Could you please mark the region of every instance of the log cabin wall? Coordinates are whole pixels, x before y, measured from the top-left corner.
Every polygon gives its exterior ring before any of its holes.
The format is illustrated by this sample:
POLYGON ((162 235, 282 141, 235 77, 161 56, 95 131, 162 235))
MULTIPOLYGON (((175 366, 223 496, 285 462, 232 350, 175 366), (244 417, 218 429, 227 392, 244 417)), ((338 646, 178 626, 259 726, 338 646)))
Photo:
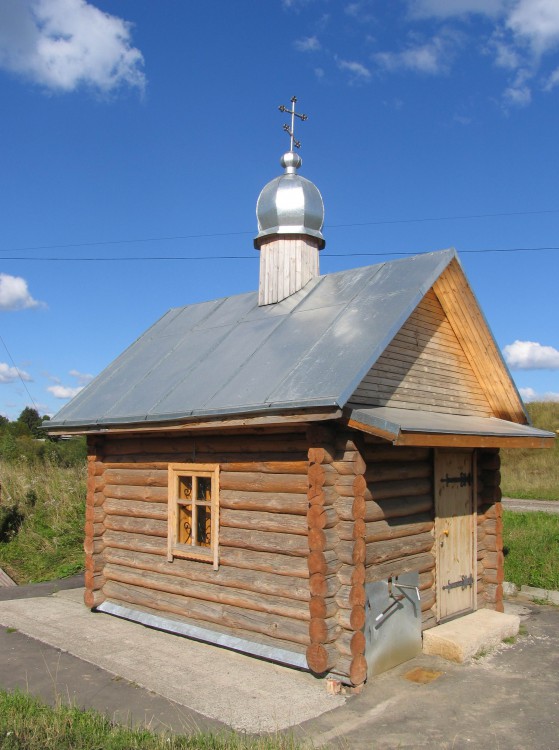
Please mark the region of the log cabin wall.
MULTIPOLYGON (((88 574, 85 599, 88 606, 97 606, 104 600, 263 643, 304 654, 309 645, 310 607, 307 518, 308 502, 308 446, 305 431, 287 433, 138 437, 107 437, 90 441, 88 508, 86 543, 88 574), (220 495, 219 570, 213 571, 211 564, 185 559, 167 560, 168 463, 172 462, 220 464, 220 495)), ((333 608, 329 603, 325 618, 329 632, 333 627, 333 608)))
POLYGON ((488 608, 503 612, 503 601, 504 562, 502 533, 503 529, 500 481, 500 457, 498 449, 486 449, 477 451, 477 484, 478 488, 477 509, 477 608, 488 608))
POLYGON ((408 447, 396 447, 371 436, 364 435, 364 457, 366 464, 364 501, 365 573, 366 582, 381 580, 410 571, 419 571, 423 630, 436 624, 435 597, 434 502, 433 477, 433 452, 432 448, 408 447))

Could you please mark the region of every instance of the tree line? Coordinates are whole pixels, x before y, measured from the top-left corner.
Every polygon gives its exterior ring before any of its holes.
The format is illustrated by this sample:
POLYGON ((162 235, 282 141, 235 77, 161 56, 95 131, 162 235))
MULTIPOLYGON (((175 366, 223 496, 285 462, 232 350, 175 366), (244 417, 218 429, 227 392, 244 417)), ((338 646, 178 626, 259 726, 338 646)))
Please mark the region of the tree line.
POLYGON ((64 438, 49 436, 44 428, 50 419, 48 415, 41 416, 37 409, 27 406, 22 411, 16 420, 11 421, 6 417, 0 414, 0 459, 11 462, 23 460, 29 462, 38 463, 47 462, 62 466, 74 466, 84 461, 86 457, 86 450, 85 439, 80 437, 64 438))

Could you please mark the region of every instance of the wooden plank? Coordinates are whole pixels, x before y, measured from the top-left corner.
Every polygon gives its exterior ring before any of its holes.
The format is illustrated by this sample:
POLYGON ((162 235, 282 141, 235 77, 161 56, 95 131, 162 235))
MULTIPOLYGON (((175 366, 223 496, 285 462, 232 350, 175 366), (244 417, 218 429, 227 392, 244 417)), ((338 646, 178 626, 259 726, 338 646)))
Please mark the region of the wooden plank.
POLYGON ((553 448, 555 440, 553 437, 545 438, 532 436, 518 437, 472 435, 401 432, 394 442, 395 445, 412 446, 451 447, 462 448, 553 448))

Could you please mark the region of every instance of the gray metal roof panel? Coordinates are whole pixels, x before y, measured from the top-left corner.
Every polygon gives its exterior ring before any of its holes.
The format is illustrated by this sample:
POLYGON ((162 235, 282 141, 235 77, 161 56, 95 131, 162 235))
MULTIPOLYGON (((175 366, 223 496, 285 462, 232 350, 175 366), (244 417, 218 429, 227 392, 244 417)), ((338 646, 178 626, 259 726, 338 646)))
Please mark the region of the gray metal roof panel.
POLYGON ((350 419, 390 433, 396 437, 401 431, 440 434, 451 434, 474 435, 501 437, 526 437, 555 438, 554 433, 492 417, 484 417, 448 414, 444 414, 435 412, 401 409, 394 407, 356 407, 350 410, 350 419))
POLYGON ((240 413, 277 408, 296 408, 311 404, 343 406, 364 376, 424 295, 455 255, 453 249, 318 277, 310 281, 303 289, 278 304, 259 307, 255 292, 174 309, 168 312, 53 418, 50 427, 74 424, 133 423, 145 420, 181 419, 192 415, 240 413))

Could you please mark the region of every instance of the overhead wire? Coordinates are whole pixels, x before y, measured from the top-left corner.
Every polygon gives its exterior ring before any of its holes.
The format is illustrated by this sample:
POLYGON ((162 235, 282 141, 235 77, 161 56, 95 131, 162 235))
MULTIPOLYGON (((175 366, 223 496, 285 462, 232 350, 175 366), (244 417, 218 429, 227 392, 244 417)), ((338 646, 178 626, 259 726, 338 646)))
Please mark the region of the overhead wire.
POLYGON ((27 394, 35 409, 38 411, 38 407, 29 390, 23 378, 20 370, 17 366, 2 336, 0 334, 0 339, 17 374, 27 394))

